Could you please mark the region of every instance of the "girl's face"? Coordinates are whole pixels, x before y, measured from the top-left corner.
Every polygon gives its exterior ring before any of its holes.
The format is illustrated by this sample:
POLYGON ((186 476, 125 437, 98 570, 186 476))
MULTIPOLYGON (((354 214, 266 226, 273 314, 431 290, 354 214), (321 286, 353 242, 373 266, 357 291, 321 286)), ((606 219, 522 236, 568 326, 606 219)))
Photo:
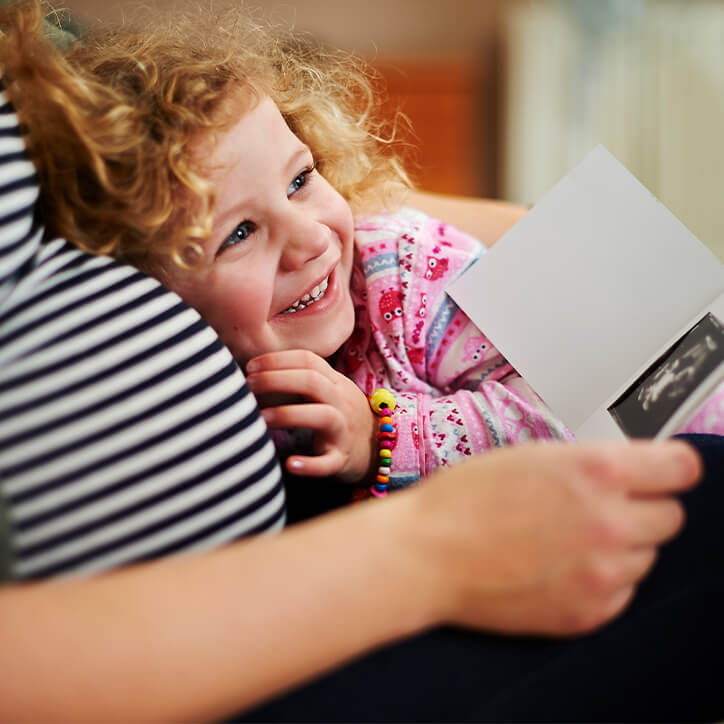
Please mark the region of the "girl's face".
POLYGON ((164 281, 201 314, 216 331, 242 366, 261 353, 297 348, 308 349, 326 358, 335 352, 353 332, 354 311, 349 289, 353 250, 353 220, 349 204, 316 172, 310 150, 291 132, 273 101, 265 97, 208 150, 211 170, 209 178, 217 194, 212 233, 203 245, 204 262, 192 270, 166 269, 164 281))

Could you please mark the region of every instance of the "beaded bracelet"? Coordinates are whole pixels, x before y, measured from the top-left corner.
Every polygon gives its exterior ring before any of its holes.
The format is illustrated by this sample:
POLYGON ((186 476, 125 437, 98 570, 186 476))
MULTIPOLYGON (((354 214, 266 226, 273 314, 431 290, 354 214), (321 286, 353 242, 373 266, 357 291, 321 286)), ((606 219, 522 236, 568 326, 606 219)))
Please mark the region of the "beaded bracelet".
POLYGON ((381 388, 374 391, 369 398, 370 407, 380 418, 379 430, 377 436, 379 451, 379 465, 375 483, 370 489, 370 493, 374 496, 380 498, 387 496, 387 490, 391 468, 391 451, 394 446, 397 435, 391 416, 396 406, 395 398, 388 390, 381 388))

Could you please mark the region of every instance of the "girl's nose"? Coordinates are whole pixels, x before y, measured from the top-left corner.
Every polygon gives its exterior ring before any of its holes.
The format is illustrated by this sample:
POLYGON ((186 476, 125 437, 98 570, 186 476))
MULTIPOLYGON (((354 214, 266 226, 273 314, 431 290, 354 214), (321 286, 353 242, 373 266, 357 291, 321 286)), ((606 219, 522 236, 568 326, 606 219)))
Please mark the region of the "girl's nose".
POLYGON ((282 255, 281 266, 286 271, 293 271, 300 268, 306 263, 315 259, 324 253, 329 243, 329 230, 325 225, 310 219, 297 219, 295 223, 290 224, 282 255))

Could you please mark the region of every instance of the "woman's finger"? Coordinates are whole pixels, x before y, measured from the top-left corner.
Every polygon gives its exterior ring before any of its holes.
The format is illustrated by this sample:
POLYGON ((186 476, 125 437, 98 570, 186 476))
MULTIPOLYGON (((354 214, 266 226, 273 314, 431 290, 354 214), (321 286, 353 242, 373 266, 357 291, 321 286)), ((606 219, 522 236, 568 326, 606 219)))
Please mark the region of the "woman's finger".
POLYGON ((587 560, 582 572, 581 580, 587 594, 609 596, 620 588, 636 584, 649 572, 657 557, 656 546, 645 546, 614 554, 600 555, 587 560))
POLYGON ((582 460, 587 473, 609 487, 614 487, 634 495, 661 495, 689 488, 701 477, 703 469, 701 460, 695 450, 685 442, 678 440, 652 441, 631 441, 626 444, 624 453, 618 443, 588 447, 582 460))
POLYGON ((627 500, 625 513, 631 533, 630 539, 632 544, 638 546, 658 545, 674 537, 682 528, 685 517, 683 505, 677 500, 672 498, 640 499, 627 500))
POLYGON ((645 546, 640 548, 629 551, 625 556, 622 566, 621 583, 625 586, 629 584, 635 584, 642 580, 652 568, 658 557, 658 549, 654 546, 645 546))

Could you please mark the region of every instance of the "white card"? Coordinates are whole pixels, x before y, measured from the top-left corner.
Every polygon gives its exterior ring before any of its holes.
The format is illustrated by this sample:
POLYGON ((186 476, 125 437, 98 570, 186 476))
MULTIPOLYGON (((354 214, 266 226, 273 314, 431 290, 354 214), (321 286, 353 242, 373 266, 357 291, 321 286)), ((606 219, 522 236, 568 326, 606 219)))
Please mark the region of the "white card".
POLYGON ((724 265, 604 148, 597 147, 446 291, 578 437, 619 437, 623 435, 606 409, 666 350, 714 306, 724 312, 724 265))

